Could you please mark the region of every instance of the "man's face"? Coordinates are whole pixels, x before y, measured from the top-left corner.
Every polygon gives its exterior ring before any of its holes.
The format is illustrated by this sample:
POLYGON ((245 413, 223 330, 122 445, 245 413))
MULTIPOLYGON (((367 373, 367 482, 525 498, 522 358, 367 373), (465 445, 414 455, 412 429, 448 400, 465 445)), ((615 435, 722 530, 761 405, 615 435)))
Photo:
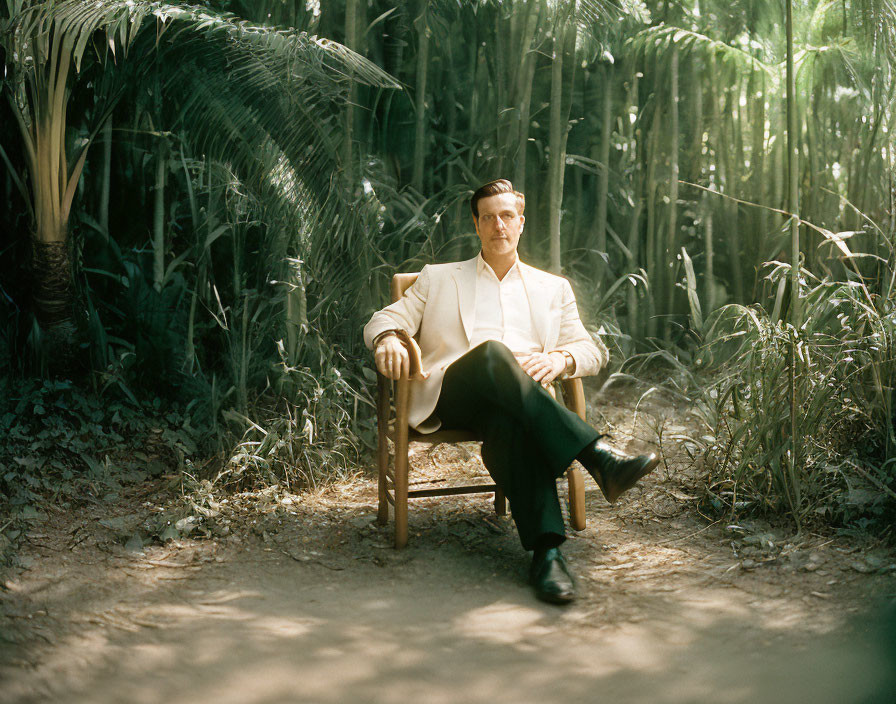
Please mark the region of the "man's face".
POLYGON ((525 220, 525 217, 518 212, 517 199, 512 193, 503 193, 487 197, 478 201, 479 218, 474 218, 476 230, 482 245, 483 256, 486 260, 491 256, 503 257, 516 251, 525 220))

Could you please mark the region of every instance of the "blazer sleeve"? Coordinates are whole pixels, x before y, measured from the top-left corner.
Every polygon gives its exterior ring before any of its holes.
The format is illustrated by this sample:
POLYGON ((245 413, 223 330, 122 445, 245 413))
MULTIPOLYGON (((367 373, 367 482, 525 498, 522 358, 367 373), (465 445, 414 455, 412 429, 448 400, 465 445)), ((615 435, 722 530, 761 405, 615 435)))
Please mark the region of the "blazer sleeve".
POLYGON ((561 321, 556 350, 567 351, 573 356, 577 367, 571 377, 578 377, 594 375, 609 362, 609 352, 605 345, 596 336, 592 336, 586 329, 579 316, 574 294, 568 281, 563 280, 563 284, 561 308, 561 321))
POLYGON ((408 289, 400 300, 374 313, 369 322, 365 325, 363 333, 365 345, 372 350, 374 339, 380 334, 389 330, 402 330, 412 337, 416 334, 420 326, 430 287, 429 265, 423 267, 415 283, 408 289))

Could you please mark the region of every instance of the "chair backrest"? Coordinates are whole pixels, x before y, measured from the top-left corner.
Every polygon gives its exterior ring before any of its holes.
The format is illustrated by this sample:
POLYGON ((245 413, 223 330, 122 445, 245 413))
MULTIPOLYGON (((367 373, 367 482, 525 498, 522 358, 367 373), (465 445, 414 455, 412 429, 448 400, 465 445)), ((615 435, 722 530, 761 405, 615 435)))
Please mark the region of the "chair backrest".
POLYGON ((393 303, 399 300, 404 294, 407 289, 417 280, 419 273, 415 272, 413 273, 397 273, 393 275, 390 286, 391 302, 393 303))

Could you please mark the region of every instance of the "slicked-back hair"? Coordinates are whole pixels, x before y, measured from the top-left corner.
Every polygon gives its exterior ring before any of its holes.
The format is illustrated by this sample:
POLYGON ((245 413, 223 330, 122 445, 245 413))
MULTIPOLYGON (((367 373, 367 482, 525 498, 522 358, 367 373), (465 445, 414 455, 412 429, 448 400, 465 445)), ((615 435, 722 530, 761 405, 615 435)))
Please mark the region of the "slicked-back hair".
POLYGON ((513 184, 507 179, 498 179, 480 186, 474 193, 471 198, 470 205, 473 216, 478 220, 479 214, 478 207, 478 203, 481 199, 505 193, 511 193, 516 197, 517 209, 520 215, 524 214, 525 204, 525 198, 524 194, 518 191, 514 190, 513 184))

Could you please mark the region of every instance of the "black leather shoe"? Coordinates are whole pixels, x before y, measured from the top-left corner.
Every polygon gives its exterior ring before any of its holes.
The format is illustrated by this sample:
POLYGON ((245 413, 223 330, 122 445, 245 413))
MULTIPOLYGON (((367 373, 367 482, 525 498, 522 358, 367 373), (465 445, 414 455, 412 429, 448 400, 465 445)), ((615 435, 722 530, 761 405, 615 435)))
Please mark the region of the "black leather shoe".
POLYGON ((633 487, 639 480, 654 470, 659 463, 659 459, 655 453, 630 457, 622 455, 598 440, 580 453, 577 458, 596 481, 609 503, 614 503, 622 493, 633 487))
POLYGON ((575 597, 574 583, 564 558, 557 547, 548 549, 536 549, 533 558, 530 574, 530 583, 534 586, 535 594, 538 599, 549 603, 562 605, 572 602, 575 597))

